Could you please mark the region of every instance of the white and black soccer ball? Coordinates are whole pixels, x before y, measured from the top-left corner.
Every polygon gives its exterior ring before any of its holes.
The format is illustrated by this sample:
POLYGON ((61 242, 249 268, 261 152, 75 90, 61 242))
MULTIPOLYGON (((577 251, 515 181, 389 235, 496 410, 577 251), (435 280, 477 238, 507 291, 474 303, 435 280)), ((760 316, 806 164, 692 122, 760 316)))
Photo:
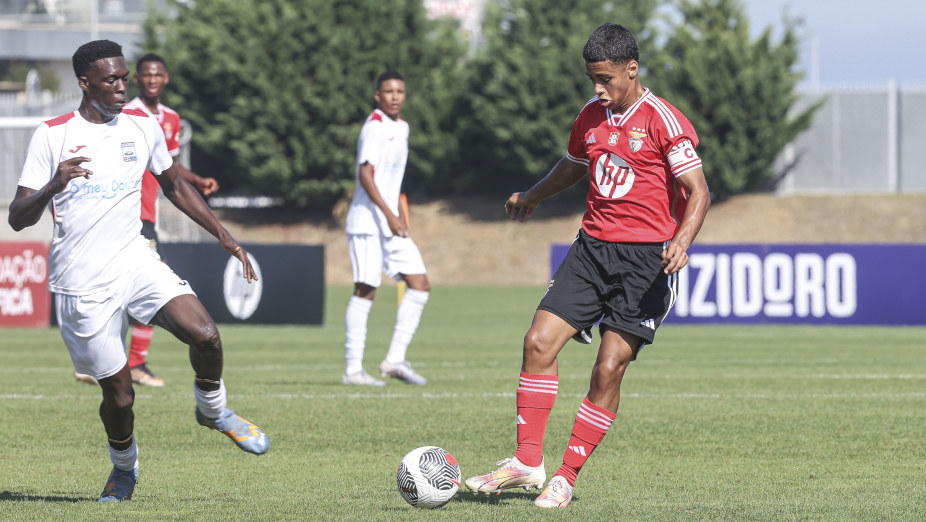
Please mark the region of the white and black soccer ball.
POLYGON ((457 462, 453 455, 440 447, 432 446, 423 446, 415 449, 406 454, 400 463, 396 478, 399 491, 404 499, 411 505, 415 507, 432 509, 440 507, 448 503, 458 490, 461 482, 461 471, 457 462))

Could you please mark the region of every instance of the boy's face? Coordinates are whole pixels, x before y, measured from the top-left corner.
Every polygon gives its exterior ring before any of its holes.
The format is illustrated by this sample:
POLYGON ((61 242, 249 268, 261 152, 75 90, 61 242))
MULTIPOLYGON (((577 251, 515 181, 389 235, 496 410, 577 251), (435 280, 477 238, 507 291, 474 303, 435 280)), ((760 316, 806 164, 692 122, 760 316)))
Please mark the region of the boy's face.
POLYGON ((99 114, 104 122, 109 121, 120 113, 126 102, 126 93, 129 71, 122 56, 101 59, 94 62, 85 75, 78 78, 78 84, 84 92, 86 100, 99 114))
POLYGON ((395 120, 399 118, 400 112, 406 98, 405 82, 397 79, 390 79, 382 82, 377 90, 373 95, 380 108, 386 115, 395 120))
POLYGON ((586 74, 593 83, 595 93, 599 98, 600 104, 618 113, 623 113, 635 99, 631 100, 632 90, 638 71, 638 64, 635 60, 631 60, 627 63, 618 65, 606 60, 601 62, 586 62, 586 74))
POLYGON ((143 63, 134 76, 134 80, 138 87, 140 95, 143 99, 150 100, 158 100, 164 88, 169 82, 169 76, 163 63, 156 61, 148 61, 143 63))

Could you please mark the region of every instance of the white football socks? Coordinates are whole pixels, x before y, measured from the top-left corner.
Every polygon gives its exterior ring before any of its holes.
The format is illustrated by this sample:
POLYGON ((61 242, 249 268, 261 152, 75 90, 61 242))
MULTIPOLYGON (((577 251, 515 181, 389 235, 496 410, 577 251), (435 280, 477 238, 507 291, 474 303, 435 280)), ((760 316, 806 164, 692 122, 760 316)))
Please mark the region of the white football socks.
POLYGON ((408 347, 418 327, 423 310, 429 298, 429 292, 411 289, 407 289, 398 310, 394 332, 386 359, 386 363, 396 364, 405 360, 408 347))
POLYGON ((138 467, 138 449, 134 435, 133 434, 131 446, 124 450, 115 450, 109 442, 108 446, 111 460, 115 467, 124 471, 130 471, 138 467))
POLYGON ((224 380, 220 379, 219 384, 219 389, 212 391, 206 391, 202 390, 194 383, 194 393, 197 407, 202 414, 208 418, 213 419, 220 417, 224 413, 227 403, 227 395, 224 380))
POLYGON ((374 301, 356 296, 351 296, 348 305, 345 318, 346 332, 345 354, 346 364, 346 374, 353 374, 362 370, 368 319, 373 302, 374 301))

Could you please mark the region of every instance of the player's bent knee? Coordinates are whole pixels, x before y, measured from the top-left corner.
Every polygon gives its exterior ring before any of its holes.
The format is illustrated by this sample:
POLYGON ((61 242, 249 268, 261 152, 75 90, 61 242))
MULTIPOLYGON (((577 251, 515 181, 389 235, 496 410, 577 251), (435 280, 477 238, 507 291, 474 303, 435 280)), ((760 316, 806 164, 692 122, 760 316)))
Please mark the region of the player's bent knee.
POLYGON ((555 358, 556 352, 556 347, 550 343, 548 339, 543 335, 532 329, 525 335, 523 347, 523 355, 525 360, 536 361, 542 361, 555 358))
POLYGON ((199 327, 191 337, 191 344, 201 351, 217 351, 221 350, 221 339, 217 328, 214 323, 210 322, 199 327))

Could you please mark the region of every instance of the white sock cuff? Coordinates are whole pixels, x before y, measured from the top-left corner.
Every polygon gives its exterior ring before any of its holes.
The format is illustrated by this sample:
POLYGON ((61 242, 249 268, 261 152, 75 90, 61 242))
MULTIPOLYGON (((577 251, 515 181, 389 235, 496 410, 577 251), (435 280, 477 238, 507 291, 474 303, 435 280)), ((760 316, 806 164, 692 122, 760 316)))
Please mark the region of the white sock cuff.
POLYGON ((115 450, 110 443, 108 445, 111 461, 114 466, 123 471, 130 471, 138 467, 138 450, 135 438, 133 434, 130 447, 124 450, 115 450))
POLYGON ((202 414, 208 418, 214 419, 219 417, 224 412, 227 402, 227 395, 224 380, 220 379, 220 384, 219 389, 212 391, 206 391, 202 390, 194 383, 194 394, 197 406, 202 414))
POLYGON ((363 298, 358 296, 352 295, 348 303, 348 307, 358 307, 368 312, 371 309, 373 302, 372 300, 363 298))
POLYGON ((429 298, 429 291, 425 291, 410 289, 406 289, 404 295, 403 300, 408 299, 412 302, 422 305, 426 304, 429 298))

